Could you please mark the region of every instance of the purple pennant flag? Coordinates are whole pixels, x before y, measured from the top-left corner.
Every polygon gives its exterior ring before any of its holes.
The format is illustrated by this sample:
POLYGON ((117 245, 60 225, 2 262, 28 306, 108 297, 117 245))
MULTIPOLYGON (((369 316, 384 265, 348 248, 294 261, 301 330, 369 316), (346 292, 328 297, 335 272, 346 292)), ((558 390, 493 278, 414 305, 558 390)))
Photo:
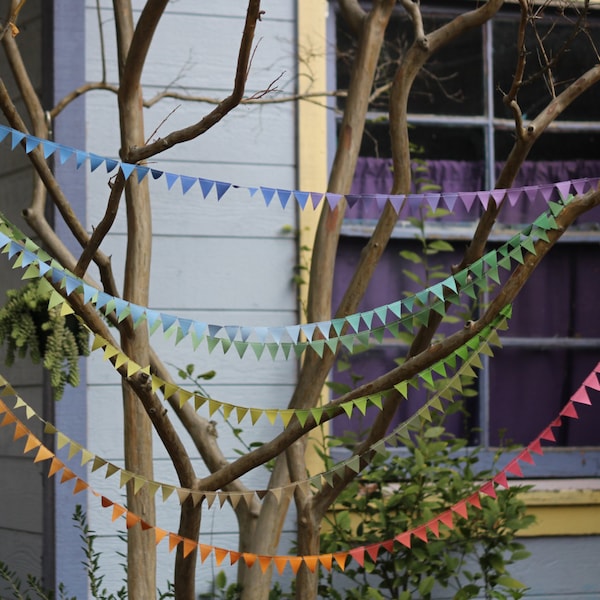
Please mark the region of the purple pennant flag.
POLYGON ((319 205, 323 198, 324 194, 317 192, 310 192, 311 200, 314 209, 316 209, 319 205))
POLYGON ((521 190, 518 188, 514 188, 516 189, 511 189, 507 190, 507 196, 510 206, 515 206, 521 194, 521 190))
POLYGON ((334 211, 342 197, 342 195, 328 192, 326 194, 326 198, 331 210, 334 211))
POLYGON ((382 194, 376 194, 375 199, 377 207, 380 211, 384 209, 389 197, 388 195, 382 194))
POLYGON ((537 190, 537 194, 536 198, 540 199, 546 203, 550 201, 554 192, 554 185, 540 185, 537 190))
POLYGON ((459 194, 459 197, 462 201, 467 211, 470 212, 474 202, 477 195, 475 192, 463 192, 459 194))
POLYGON ((440 200, 440 194, 428 193, 425 195, 425 199, 431 208, 432 211, 435 211, 438 207, 440 200))
POLYGON ((588 187, 588 181, 585 177, 585 179, 581 179, 575 180, 572 181, 572 185, 575 192, 578 195, 584 194, 586 190, 588 187))
POLYGON ((506 194, 506 190, 504 189, 495 189, 490 191, 490 196, 494 201, 496 204, 498 207, 503 200, 506 194))
POLYGON ((454 210, 454 206, 456 201, 458 197, 458 193, 443 193, 442 198, 448 210, 452 212, 454 210))
POLYGON ((566 182, 561 182, 555 183, 555 187, 559 193, 561 197, 562 198, 566 199, 570 193, 571 186, 571 182, 569 181, 564 181, 566 182))
POLYGON ((394 209, 396 213, 400 216, 400 211, 401 213, 402 208, 406 206, 405 199, 406 197, 403 195, 391 195, 387 197, 394 209))
POLYGON ((360 200, 361 196, 357 194, 348 194, 347 193, 346 198, 349 208, 353 208, 360 200))
POLYGON ((525 186, 521 189, 524 195, 530 202, 534 201, 537 194, 538 188, 538 186, 525 186))

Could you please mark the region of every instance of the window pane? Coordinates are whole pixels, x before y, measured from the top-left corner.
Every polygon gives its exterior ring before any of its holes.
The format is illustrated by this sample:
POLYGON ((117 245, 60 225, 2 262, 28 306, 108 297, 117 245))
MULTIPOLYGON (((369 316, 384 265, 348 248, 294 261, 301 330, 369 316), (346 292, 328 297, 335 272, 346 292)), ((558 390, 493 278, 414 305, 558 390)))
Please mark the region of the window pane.
MULTIPOLYGON (((529 25, 526 37, 527 62, 524 77, 525 84, 519 92, 518 101, 525 118, 530 119, 534 118, 552 98, 548 77, 541 74, 541 66, 545 64, 542 58, 543 53, 553 59, 559 56, 558 60, 551 70, 555 84, 554 94, 558 95, 574 80, 597 63, 597 56, 588 37, 580 32, 561 56, 561 50, 568 39, 574 32, 574 25, 561 16, 553 17, 551 8, 546 8, 546 18, 538 18, 534 20, 538 34, 529 25), (543 44, 543 52, 540 51, 540 43, 543 44)), ((516 14, 512 19, 501 18, 494 21, 493 25, 494 71, 494 86, 506 92, 510 89, 515 68, 518 19, 516 14)), ((600 120, 600 104, 597 92, 592 89, 578 98, 558 119, 582 121, 600 120)), ((502 92, 495 94, 495 117, 512 118, 511 114, 502 101, 502 92)), ((589 19, 588 35, 597 43, 600 38, 600 25, 597 19, 589 19)), ((569 13, 569 17, 574 18, 573 13, 569 13)))
MULTIPOLYGON (((483 79, 482 34, 480 29, 474 29, 444 47, 443 55, 432 57, 415 81, 409 102, 409 112, 420 114, 482 115, 483 111, 483 79)), ((393 16, 386 32, 386 38, 381 54, 378 71, 374 87, 375 91, 392 79, 398 65, 399 58, 403 56, 413 40, 413 33, 411 24, 402 10, 393 16)), ((350 70, 355 51, 356 44, 341 16, 336 19, 337 36, 336 61, 337 83, 338 89, 347 89, 350 81, 350 70)), ((426 31, 432 31, 448 21, 448 16, 429 15, 424 14, 424 26, 426 31)), ((387 111, 389 102, 389 93, 379 94, 369 108, 375 111, 387 111)), ((343 107, 345 103, 344 98, 338 98, 338 106, 343 107)))

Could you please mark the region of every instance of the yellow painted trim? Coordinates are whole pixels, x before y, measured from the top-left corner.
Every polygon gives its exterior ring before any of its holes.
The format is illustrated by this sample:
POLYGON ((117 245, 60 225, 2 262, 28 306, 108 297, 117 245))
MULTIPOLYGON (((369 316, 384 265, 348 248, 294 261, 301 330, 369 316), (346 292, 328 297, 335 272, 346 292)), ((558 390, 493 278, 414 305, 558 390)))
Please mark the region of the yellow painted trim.
MULTIPOLYGON (((299 0, 297 4, 298 72, 298 94, 327 90, 327 16, 329 8, 328 0, 299 0)), ((298 190, 321 192, 326 189, 328 180, 327 141, 327 109, 324 105, 326 100, 298 101, 297 135, 298 139, 297 156, 298 190)), ((321 209, 313 210, 310 198, 306 208, 298 213, 298 233, 300 277, 305 283, 299 285, 300 322, 306 322, 306 306, 312 249, 321 209)), ((324 466, 322 461, 314 450, 313 444, 322 447, 324 441, 323 436, 328 435, 328 426, 324 425, 313 432, 308 446, 306 460, 309 471, 314 474, 322 471, 324 466)))
MULTIPOLYGON (((576 487, 565 487, 569 482, 560 482, 562 487, 555 489, 538 489, 523 494, 522 498, 526 502, 528 514, 536 516, 536 523, 520 533, 523 537, 542 536, 559 536, 600 534, 600 489, 587 487, 580 489, 576 487)), ((549 482, 551 487, 553 482, 549 482)))

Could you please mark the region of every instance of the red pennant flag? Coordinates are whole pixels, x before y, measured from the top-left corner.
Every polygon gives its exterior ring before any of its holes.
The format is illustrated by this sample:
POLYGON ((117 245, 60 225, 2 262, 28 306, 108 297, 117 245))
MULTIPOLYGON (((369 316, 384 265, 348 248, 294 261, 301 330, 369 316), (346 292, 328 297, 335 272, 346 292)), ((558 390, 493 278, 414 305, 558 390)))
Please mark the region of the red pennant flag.
POLYGON ((454 528, 454 523, 452 511, 449 510, 444 512, 438 518, 440 522, 444 524, 447 528, 452 529, 454 528))
POLYGON ((403 545, 408 548, 411 548, 411 532, 404 532, 406 533, 398 534, 394 539, 403 545))
POLYGON ((140 525, 142 529, 143 530, 145 531, 153 529, 153 526, 145 521, 141 519, 140 520, 140 525))
POLYGON ((380 546, 380 544, 373 544, 365 548, 367 553, 373 561, 374 562, 378 561, 377 560, 378 553, 380 546))
POLYGON ((394 540, 392 539, 390 540, 388 540, 381 543, 381 546, 387 551, 391 553, 392 551, 393 553, 394 540))
POLYGON ((420 539, 426 543, 428 542, 426 527, 427 526, 423 525, 413 530, 413 534, 420 539))
POLYGON ((361 567, 364 566, 364 558, 365 548, 366 547, 363 546, 356 548, 349 551, 349 554, 361 567))
POLYGON ((439 521, 436 519, 431 520, 427 525, 436 538, 439 538, 439 521))
POLYGON ((102 507, 106 508, 112 506, 113 504, 113 502, 109 499, 104 496, 101 496, 101 503, 102 507))
POLYGON ((552 421, 550 425, 551 428, 557 428, 562 426, 562 420, 560 416, 559 416, 552 421))
POLYGON ((505 468, 505 471, 510 473, 519 477, 523 477, 523 474, 518 462, 519 459, 517 458, 508 463, 505 468))
POLYGON ((561 411, 560 414, 563 416, 575 419, 578 419, 579 417, 577 413, 574 405, 572 401, 569 401, 561 411))
POLYGON ((588 396, 588 392, 584 386, 581 386, 571 397, 571 401, 583 404, 590 405, 592 404, 588 396))
POLYGON ((532 452, 541 455, 543 455, 543 450, 541 446, 540 439, 541 438, 538 438, 529 444, 528 449, 532 452))
POLYGON ((492 482, 489 482, 485 484, 480 488, 481 493, 493 498, 497 498, 497 495, 494 486, 492 482))
POLYGON ((467 502, 473 506, 478 509, 481 509, 481 503, 480 499, 479 492, 476 492, 467 498, 467 502))

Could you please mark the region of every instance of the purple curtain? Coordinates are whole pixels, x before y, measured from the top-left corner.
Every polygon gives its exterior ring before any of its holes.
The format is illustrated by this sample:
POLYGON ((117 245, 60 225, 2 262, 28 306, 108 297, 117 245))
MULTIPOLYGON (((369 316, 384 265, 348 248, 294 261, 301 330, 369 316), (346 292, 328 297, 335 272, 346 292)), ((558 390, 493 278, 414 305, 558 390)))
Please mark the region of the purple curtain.
MULTIPOLYGON (((490 417, 489 432, 492 445, 508 440, 518 443, 528 443, 556 414, 599 359, 599 351, 576 349, 520 348, 512 346, 499 350, 490 365, 490 417)), ((600 267, 598 244, 568 244, 558 245, 545 259, 524 288, 514 307, 507 336, 530 338, 552 338, 557 336, 576 338, 600 338, 600 320, 597 316, 597 299, 600 295, 600 267)), ((392 239, 382 258, 360 308, 364 310, 392 302, 417 289, 416 284, 403 273, 403 269, 414 269, 398 256, 401 249, 419 250, 418 241, 392 239)), ((526 162, 513 186, 517 187, 599 176, 600 161, 581 161, 526 162)), ((439 160, 428 162, 428 179, 441 186, 443 192, 476 191, 484 189, 484 163, 439 160)), ((355 377, 373 378, 392 368, 401 350, 393 346, 378 346, 367 352, 350 357, 351 368, 335 375, 335 381, 350 384, 355 377)), ((387 159, 360 158, 351 194, 388 193, 392 183, 391 161, 387 159)), ((355 237, 342 237, 338 252, 333 304, 338 305, 365 241, 355 237)), ((559 443, 579 446, 600 444, 599 418, 591 415, 571 423, 559 433, 559 443)), ((506 223, 526 223, 538 216, 546 207, 525 202, 514 207, 505 206, 502 220, 506 223)), ((456 434, 469 436, 477 444, 477 436, 469 433, 470 428, 478 425, 478 399, 472 398, 468 407, 470 419, 455 414, 447 425, 456 434)), ((378 217, 376 202, 356 202, 346 215, 346 219, 372 220, 378 217)), ((374 415, 355 418, 351 422, 341 417, 334 421, 334 431, 339 434, 349 429, 356 432, 369 425, 374 415)), ((447 272, 462 252, 461 243, 455 243, 456 252, 438 255, 435 259, 447 272)), ((424 401, 423 393, 416 393, 401 409, 398 420, 405 419, 424 401)), ((477 215, 462 208, 452 216, 456 221, 473 220, 477 215)), ((598 211, 591 211, 586 220, 599 222, 598 211)))

